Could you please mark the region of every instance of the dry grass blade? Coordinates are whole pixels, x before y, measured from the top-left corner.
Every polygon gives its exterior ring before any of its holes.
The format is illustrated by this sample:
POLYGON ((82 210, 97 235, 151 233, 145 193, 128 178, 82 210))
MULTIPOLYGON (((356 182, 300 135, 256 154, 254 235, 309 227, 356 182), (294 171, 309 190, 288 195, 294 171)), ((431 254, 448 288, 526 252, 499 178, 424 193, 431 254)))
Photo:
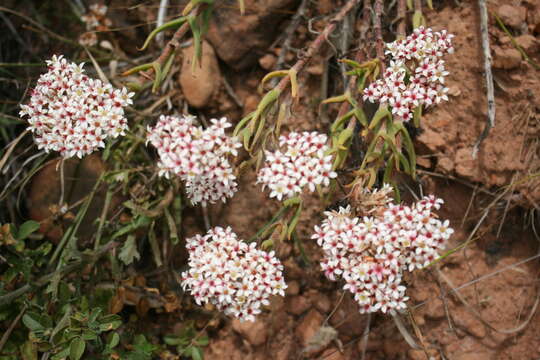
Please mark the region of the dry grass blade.
POLYGON ((393 312, 392 317, 396 326, 400 332, 404 339, 411 348, 419 350, 422 350, 422 347, 419 346, 414 339, 412 335, 408 330, 403 322, 401 318, 398 313, 394 313, 393 312))
MULTIPOLYGON (((459 301, 460 301, 465 305, 465 309, 485 326, 496 332, 504 334, 511 334, 522 331, 529 323, 536 311, 540 302, 540 286, 538 286, 536 298, 529 314, 522 324, 510 329, 497 329, 482 317, 482 316, 465 298, 459 291, 464 286, 456 287, 453 283, 444 273, 437 269, 438 276, 445 282, 446 282, 451 289, 450 293, 455 295, 459 301)), ((523 262, 523 261, 500 270, 494 273, 490 274, 490 277, 507 270, 507 269, 516 267, 518 265, 523 262)), ((466 285, 471 285, 488 277, 484 276, 473 281, 466 285)), ((539 253, 533 257, 535 258, 540 257, 540 253, 539 253)), ((532 259, 526 259, 526 261, 530 261, 532 259)))
POLYGON ((15 148, 16 146, 29 131, 30 130, 25 130, 15 139, 9 144, 6 151, 4 155, 0 161, 0 170, 1 172, 3 168, 9 157, 15 148))

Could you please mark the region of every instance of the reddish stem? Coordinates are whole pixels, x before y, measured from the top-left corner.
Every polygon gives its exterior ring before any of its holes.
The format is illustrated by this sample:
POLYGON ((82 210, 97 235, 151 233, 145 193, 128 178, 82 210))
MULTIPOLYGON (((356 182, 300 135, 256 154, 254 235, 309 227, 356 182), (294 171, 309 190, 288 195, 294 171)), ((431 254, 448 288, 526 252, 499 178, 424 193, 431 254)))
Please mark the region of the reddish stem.
POLYGON ((399 21, 397 29, 397 33, 398 39, 405 38, 406 32, 406 0, 398 0, 397 9, 397 13, 399 21))
MULTIPOLYGON (((158 63, 162 66, 164 65, 169 57, 173 52, 175 50, 180 47, 180 41, 186 34, 189 31, 190 27, 189 23, 186 21, 177 29, 172 38, 168 41, 163 50, 159 56, 154 62, 158 63)), ((189 16, 197 16, 203 11, 204 4, 203 4, 196 7, 190 12, 189 16)), ((153 71, 153 69, 150 69, 145 72, 141 72, 141 76, 149 77, 149 76, 153 71)))
POLYGON ((375 0, 375 6, 374 10, 375 14, 373 22, 374 31, 376 40, 376 48, 377 58, 379 59, 381 68, 381 72, 384 73, 385 69, 384 60, 384 42, 382 37, 381 16, 383 9, 383 0, 375 0))
MULTIPOLYGON (((337 15, 328 23, 324 29, 310 45, 305 53, 296 62, 291 69, 299 73, 309 62, 318 51, 324 42, 327 41, 328 37, 335 29, 338 23, 342 21, 349 11, 351 11, 361 0, 349 0, 341 9, 337 15)), ((283 77, 276 87, 281 92, 286 89, 290 82, 290 76, 283 77)))

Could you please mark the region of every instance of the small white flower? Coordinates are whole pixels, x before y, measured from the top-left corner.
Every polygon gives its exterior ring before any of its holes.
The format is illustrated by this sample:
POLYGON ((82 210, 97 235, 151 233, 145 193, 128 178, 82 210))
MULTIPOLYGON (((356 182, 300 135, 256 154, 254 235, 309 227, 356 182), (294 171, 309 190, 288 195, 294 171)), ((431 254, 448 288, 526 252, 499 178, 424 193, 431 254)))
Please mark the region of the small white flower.
POLYGON ((190 269, 182 274, 182 287, 193 295, 197 304, 211 303, 226 314, 237 317, 242 321, 255 321, 255 315, 261 313, 260 306, 269 304, 269 297, 275 295, 284 296, 287 287, 282 274, 283 266, 273 252, 268 253, 257 248, 255 243, 248 245, 239 239, 230 227, 224 228, 217 227, 208 231, 205 236, 197 235, 186 240, 186 247, 189 253, 189 258, 188 262, 190 269))
MULTIPOLYGON (((351 292, 360 306, 360 313, 380 311, 384 313, 404 309, 408 299, 405 295, 406 289, 402 282, 403 272, 422 268, 432 263, 438 256, 438 250, 443 248, 445 243, 452 233, 448 220, 440 221, 432 211, 440 207, 442 200, 429 195, 412 206, 392 204, 389 198, 385 205, 386 209, 380 217, 353 218, 349 208, 340 208, 338 212, 324 212, 326 218, 321 225, 315 227, 315 233, 312 237, 323 250, 324 256, 320 264, 323 272, 331 280, 336 281, 340 276, 345 280, 344 289, 351 292)), ((389 191, 386 186, 379 191, 389 191)))

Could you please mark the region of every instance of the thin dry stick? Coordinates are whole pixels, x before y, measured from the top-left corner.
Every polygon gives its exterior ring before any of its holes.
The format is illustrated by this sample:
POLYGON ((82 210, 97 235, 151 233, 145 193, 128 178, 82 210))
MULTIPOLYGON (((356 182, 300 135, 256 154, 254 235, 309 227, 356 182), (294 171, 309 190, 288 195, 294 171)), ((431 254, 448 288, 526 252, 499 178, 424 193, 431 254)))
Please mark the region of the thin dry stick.
MULTIPOLYGON (((465 298, 458 290, 462 287, 457 288, 453 285, 452 281, 442 272, 437 268, 437 272, 441 279, 445 281, 449 285, 452 290, 450 293, 455 295, 465 306, 465 309, 484 325, 490 329, 496 332, 504 334, 512 334, 520 331, 524 329, 528 324, 534 315, 538 306, 540 302, 540 286, 538 286, 537 295, 535 301, 529 314, 525 321, 520 325, 516 327, 509 329, 497 329, 482 317, 480 313, 471 305, 468 302, 465 298)), ((518 266, 515 263, 512 267, 518 266)), ((480 278, 473 282, 476 283, 480 278)), ((540 253, 535 256, 540 256, 540 253)))
POLYGON ((60 171, 60 196, 58 205, 59 209, 62 209, 64 201, 65 191, 65 158, 62 158, 59 163, 60 171))
POLYGON ((472 155, 473 159, 476 158, 479 148, 484 139, 488 136, 490 129, 495 126, 495 119, 496 109, 494 93, 493 75, 491 69, 492 60, 489 41, 488 26, 488 18, 486 0, 478 0, 478 4, 480 9, 480 28, 482 41, 482 45, 484 57, 484 68, 487 91, 488 114, 486 126, 479 137, 473 148, 472 155))
MULTIPOLYGON (((158 64, 163 66, 171 54, 177 49, 181 47, 180 41, 189 30, 190 28, 189 22, 186 21, 177 29, 172 38, 168 41, 159 57, 153 62, 158 64)), ((198 16, 202 11, 205 5, 206 4, 204 4, 197 6, 190 12, 189 16, 198 16)), ((152 67, 145 72, 141 72, 141 75, 148 78, 150 73, 154 71, 152 67)))
MULTIPOLYGON (((358 4, 360 0, 351 0, 345 4, 334 18, 328 23, 324 29, 311 44, 306 51, 294 65, 291 69, 297 73, 299 73, 309 62, 318 51, 324 42, 326 42, 329 36, 335 29, 338 23, 342 21, 348 13, 350 11, 358 4)), ((276 88, 280 92, 286 89, 290 82, 290 77, 288 74, 279 82, 276 88)))
POLYGON ((422 10, 422 5, 421 0, 414 0, 414 10, 420 12, 421 14, 422 10))
MULTIPOLYGON (((287 53, 291 47, 293 36, 296 30, 300 24, 301 19, 304 17, 307 9, 307 5, 309 4, 310 0, 302 0, 302 1, 291 21, 285 30, 284 35, 284 40, 274 68, 274 70, 280 70, 283 66, 285 62, 285 58, 287 53)), ((277 78, 272 80, 272 84, 274 87, 277 83, 277 78)))
MULTIPOLYGON (((491 273, 485 275, 475 280, 468 282, 450 290, 444 293, 439 296, 427 300, 415 305, 410 308, 417 309, 425 305, 429 302, 435 299, 442 299, 442 297, 465 288, 477 282, 482 281, 501 273, 515 267, 533 260, 540 258, 540 253, 537 254, 513 264, 511 264, 501 269, 495 271, 491 273)), ((343 345, 347 346, 354 343, 362 337, 360 335, 343 345)), ((389 330, 388 323, 391 320, 386 320, 381 326, 386 326, 389 330)), ((532 314, 528 317, 532 318, 532 314)), ((532 313, 534 314, 534 310, 532 313)))
MULTIPOLYGON (((161 0, 160 3, 158 11, 156 26, 156 28, 158 28, 164 24, 164 21, 166 17, 168 4, 168 0, 161 0)), ((157 34, 156 39, 160 45, 162 45, 163 37, 163 32, 161 32, 157 34)))
POLYGON ((406 0, 398 0, 397 7, 397 14, 398 20, 397 35, 398 39, 404 39, 406 35, 406 0))
POLYGON ((367 319, 366 326, 362 335, 361 354, 361 360, 364 360, 365 358, 369 337, 371 321, 371 313, 367 313, 367 319))
POLYGON ((25 304, 17 316, 12 322, 8 328, 4 333, 1 339, 0 340, 0 352, 1 352, 4 346, 13 330, 20 320, 25 312, 27 308, 27 305, 25 304))
POLYGON ((0 161, 0 170, 2 170, 2 169, 7 161, 7 160, 13 151, 16 146, 29 131, 30 130, 25 130, 15 139, 9 144, 7 149, 4 155, 0 161))
POLYGON ((375 36, 376 42, 376 50, 377 58, 380 60, 381 71, 383 74, 385 69, 384 64, 384 42, 382 36, 381 18, 383 10, 383 0, 375 0, 374 9, 373 28, 375 36))
POLYGON ((412 336, 401 319, 398 313, 394 313, 393 312, 392 317, 396 326, 405 340, 411 348, 419 350, 423 349, 417 344, 412 336))
MULTIPOLYGON (((358 49, 356 52, 354 60, 359 63, 364 60, 363 45, 365 43, 365 39, 366 33, 369 27, 370 9, 371 4, 369 0, 364 0, 363 8, 362 13, 362 20, 363 28, 360 33, 358 44, 358 49)), ((341 118, 348 112, 350 108, 350 104, 344 100, 341 105, 338 111, 337 119, 341 118)), ((347 85, 347 89, 352 95, 355 91, 355 89, 358 78, 356 75, 351 76, 347 85)), ((356 125, 356 118, 352 117, 351 121, 347 127, 351 129, 354 129, 356 125)), ((359 99, 360 103, 363 100, 359 99)))

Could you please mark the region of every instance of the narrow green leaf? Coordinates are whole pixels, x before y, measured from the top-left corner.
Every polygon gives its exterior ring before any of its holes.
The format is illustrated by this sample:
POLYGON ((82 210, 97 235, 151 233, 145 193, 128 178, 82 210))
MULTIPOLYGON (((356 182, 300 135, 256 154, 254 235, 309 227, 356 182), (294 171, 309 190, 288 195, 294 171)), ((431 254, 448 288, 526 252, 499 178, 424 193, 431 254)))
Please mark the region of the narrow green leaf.
POLYGON ((338 146, 342 146, 343 145, 352 137, 354 130, 349 128, 346 128, 339 134, 337 142, 338 146))
POLYGON ((425 19, 421 11, 420 10, 416 10, 413 15, 413 28, 415 29, 421 26, 425 25, 425 19))
POLYGON ((26 239, 29 235, 36 231, 40 228, 40 223, 35 221, 29 220, 22 224, 19 229, 16 236, 16 240, 22 240, 26 239))
POLYGON ((245 4, 244 0, 238 0, 239 7, 241 15, 244 15, 245 13, 245 4))
POLYGON ((387 105, 381 105, 373 117, 369 125, 369 129, 374 129, 380 122, 383 118, 392 116, 389 110, 387 105))
POLYGON ((22 360, 36 360, 38 359, 37 352, 37 347, 35 343, 30 340, 28 340, 20 347, 20 351, 22 358, 22 360))
POLYGON ((191 349, 191 356, 193 360, 203 360, 203 354, 202 349, 196 346, 192 346, 191 349))
POLYGON ((413 8, 413 0, 407 0, 407 6, 409 10, 412 10, 413 8))
POLYGON ((416 128, 420 127, 420 122, 422 115, 422 107, 421 105, 417 107, 416 107, 413 112, 413 122, 416 128))
POLYGON ((81 337, 76 337, 71 341, 70 346, 70 360, 79 360, 82 356, 84 353, 86 344, 85 341, 80 338, 81 337))
POLYGON ((36 314, 31 313, 27 313, 23 315, 22 320, 24 325, 28 328, 33 331, 37 331, 45 329, 44 328, 44 326, 39 322, 38 317, 36 314))
POLYGON ((161 64, 157 62, 153 62, 152 65, 153 68, 155 73, 154 82, 152 89, 152 93, 156 93, 161 83, 162 79, 162 77, 161 64))
POLYGON ((188 16, 188 20, 192 33, 193 37, 194 51, 194 56, 192 62, 192 72, 195 67, 200 63, 202 56, 202 33, 196 16, 188 16))
POLYGON ((145 50, 148 46, 151 40, 159 33, 165 30, 173 28, 178 27, 183 24, 186 20, 185 16, 180 18, 170 21, 155 29, 151 32, 144 43, 142 48, 139 50, 145 50))
POLYGON ((165 335, 163 339, 166 344, 172 346, 177 346, 183 343, 183 339, 181 337, 174 335, 165 335))
POLYGON ((301 214, 302 208, 302 204, 301 199, 296 210, 296 211, 288 226, 287 227, 287 236, 290 241, 292 234, 294 231, 299 220, 299 218, 301 214))
POLYGON ((118 333, 117 332, 113 332, 109 334, 108 339, 108 344, 107 344, 110 349, 112 349, 118 345, 120 341, 120 337, 118 333))

